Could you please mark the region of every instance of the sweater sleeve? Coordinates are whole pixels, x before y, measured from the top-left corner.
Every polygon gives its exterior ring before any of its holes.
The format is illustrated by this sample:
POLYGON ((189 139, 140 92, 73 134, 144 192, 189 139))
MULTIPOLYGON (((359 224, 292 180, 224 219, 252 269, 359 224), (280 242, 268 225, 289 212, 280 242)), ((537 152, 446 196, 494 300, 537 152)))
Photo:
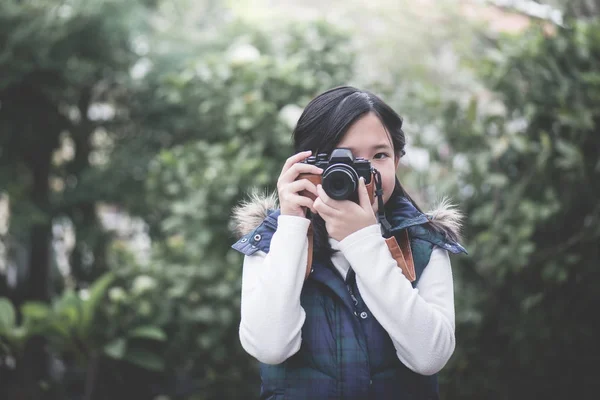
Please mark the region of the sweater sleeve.
POLYGON ((300 304, 300 296, 303 284, 307 260, 307 232, 310 221, 305 218, 290 216, 278 216, 278 229, 272 236, 269 254, 259 251, 253 255, 245 257, 243 268, 241 306, 241 319, 239 331, 240 342, 245 351, 260 361, 267 364, 279 364, 300 350, 301 338, 301 331, 305 318, 305 313, 300 304))
POLYGON ((448 361, 455 348, 455 323, 453 281, 450 262, 447 251, 438 247, 434 248, 429 262, 422 275, 415 289, 405 277, 391 255, 377 225, 372 225, 350 235, 340 242, 340 249, 356 273, 358 287, 363 298, 373 315, 391 337, 399 359, 414 372, 424 375, 431 375, 440 371, 448 361))

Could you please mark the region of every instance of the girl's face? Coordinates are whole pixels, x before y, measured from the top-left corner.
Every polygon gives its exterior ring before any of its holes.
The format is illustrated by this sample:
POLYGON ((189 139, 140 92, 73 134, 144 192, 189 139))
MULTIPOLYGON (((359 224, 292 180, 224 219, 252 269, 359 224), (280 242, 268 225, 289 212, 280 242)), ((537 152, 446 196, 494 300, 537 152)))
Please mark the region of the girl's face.
MULTIPOLYGON (((353 123, 337 146, 351 149, 354 157, 361 157, 370 161, 373 167, 379 171, 381 175, 384 194, 384 205, 388 201, 393 191, 395 184, 395 175, 399 160, 395 158, 394 150, 391 138, 384 126, 376 115, 372 113, 368 113, 353 123)), ((375 212, 378 210, 378 203, 376 197, 372 205, 375 212)))

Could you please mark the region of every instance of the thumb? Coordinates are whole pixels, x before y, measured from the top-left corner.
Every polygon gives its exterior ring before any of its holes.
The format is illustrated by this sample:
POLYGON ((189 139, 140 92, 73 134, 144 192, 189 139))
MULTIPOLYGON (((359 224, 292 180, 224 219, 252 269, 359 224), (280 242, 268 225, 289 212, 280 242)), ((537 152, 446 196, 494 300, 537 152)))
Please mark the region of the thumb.
POLYGON ((372 210, 372 207, 369 198, 364 178, 360 176, 359 180, 359 184, 358 193, 359 203, 360 207, 366 210, 372 210))

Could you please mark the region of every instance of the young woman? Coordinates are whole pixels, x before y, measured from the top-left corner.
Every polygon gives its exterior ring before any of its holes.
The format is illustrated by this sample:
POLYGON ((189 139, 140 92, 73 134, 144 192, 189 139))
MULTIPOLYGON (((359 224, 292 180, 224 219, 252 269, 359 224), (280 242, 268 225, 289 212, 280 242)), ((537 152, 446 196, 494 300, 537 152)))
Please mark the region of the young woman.
POLYGON ((296 153, 285 162, 277 183, 279 209, 273 196, 263 199, 256 197, 236 209, 234 215, 241 238, 232 247, 244 254, 241 307, 240 340, 244 349, 261 363, 261 399, 437 399, 438 395, 436 375, 448 361, 455 348, 453 281, 448 253, 467 252, 457 243, 460 215, 448 206, 430 214, 423 214, 395 178, 399 160, 404 155, 405 139, 401 118, 376 95, 350 87, 338 87, 319 95, 308 104, 298 122, 293 134, 296 153), (379 196, 370 199, 363 178, 357 183, 358 200, 333 200, 316 180, 302 178, 308 175, 320 177, 324 170, 302 160, 320 153, 330 154, 336 148, 350 149, 354 157, 366 158, 380 175, 379 196), (386 237, 399 243, 403 255, 392 254, 386 237))

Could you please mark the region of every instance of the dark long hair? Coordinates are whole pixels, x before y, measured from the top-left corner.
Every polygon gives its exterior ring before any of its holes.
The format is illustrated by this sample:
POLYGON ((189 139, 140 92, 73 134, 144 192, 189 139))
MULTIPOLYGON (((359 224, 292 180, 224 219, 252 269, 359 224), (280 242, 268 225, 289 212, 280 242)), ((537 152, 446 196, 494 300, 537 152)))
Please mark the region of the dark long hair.
MULTIPOLYGON (((398 160, 405 154, 405 135, 402 129, 403 120, 397 113, 377 96, 369 92, 348 86, 344 86, 331 89, 317 96, 307 105, 299 119, 293 133, 295 152, 310 150, 315 154, 320 153, 329 153, 336 147, 353 123, 366 114, 371 113, 377 116, 391 137, 395 155, 398 160)), ((311 215, 315 236, 315 251, 319 256, 328 257, 332 255, 324 220, 319 216, 311 215)), ((396 183, 392 197, 399 195, 406 197, 421 212, 417 204, 413 201, 403 188, 397 178, 396 183)))

